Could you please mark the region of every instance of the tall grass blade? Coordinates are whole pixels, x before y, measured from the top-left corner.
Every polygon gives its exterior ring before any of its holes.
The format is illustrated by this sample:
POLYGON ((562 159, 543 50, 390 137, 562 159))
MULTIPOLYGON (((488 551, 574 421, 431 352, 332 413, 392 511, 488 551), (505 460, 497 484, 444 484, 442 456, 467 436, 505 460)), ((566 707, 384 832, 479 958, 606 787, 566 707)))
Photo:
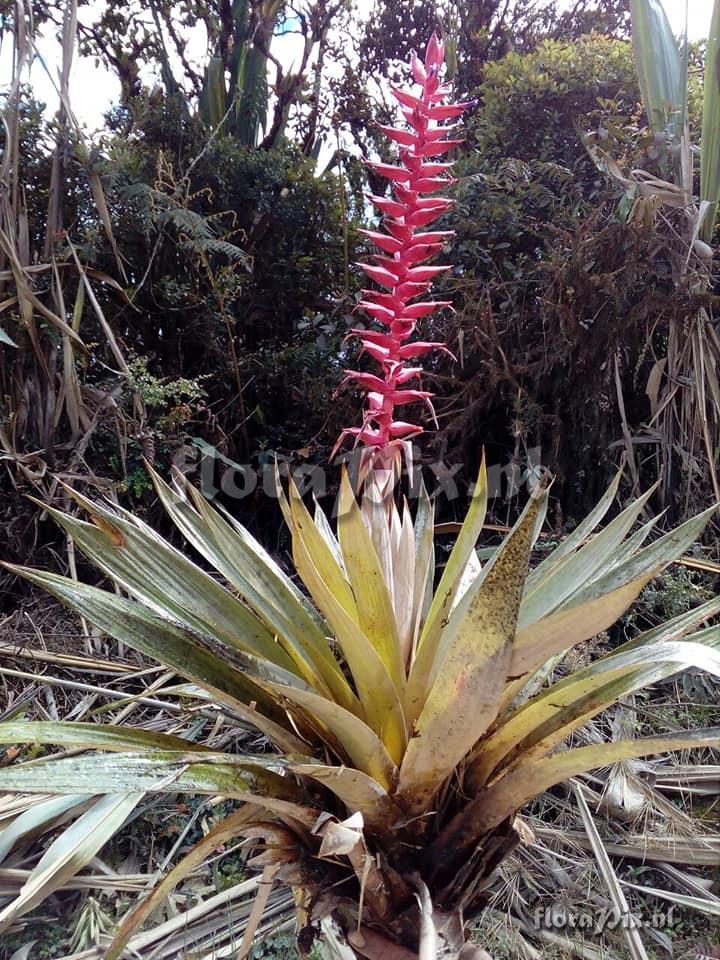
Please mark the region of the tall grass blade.
POLYGON ((686 78, 683 74, 681 53, 664 9, 661 0, 631 0, 632 39, 637 72, 643 101, 650 125, 655 134, 669 134, 674 139, 679 139, 683 132, 685 119, 682 115, 686 78))
POLYGON ((700 231, 700 238, 709 244, 713 236, 720 196, 720 0, 715 0, 707 43, 704 82, 704 93, 700 158, 700 199, 711 204, 704 217, 700 231))

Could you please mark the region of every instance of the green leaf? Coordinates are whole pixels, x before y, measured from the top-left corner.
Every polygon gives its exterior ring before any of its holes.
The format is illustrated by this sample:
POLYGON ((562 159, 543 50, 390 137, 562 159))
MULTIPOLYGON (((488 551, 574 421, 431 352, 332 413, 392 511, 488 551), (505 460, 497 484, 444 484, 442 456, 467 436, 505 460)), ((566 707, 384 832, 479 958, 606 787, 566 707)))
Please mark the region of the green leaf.
POLYGON ((576 605, 578 601, 576 594, 613 565, 616 554, 622 542, 634 525, 655 489, 654 486, 624 510, 610 523, 587 543, 573 552, 567 552, 558 563, 546 565, 553 555, 540 565, 534 577, 526 590, 522 603, 519 618, 519 628, 526 627, 558 608, 565 602, 576 605))
POLYGON ((602 497, 591 511, 557 547, 528 574, 526 585, 526 593, 530 593, 538 582, 545 581, 549 575, 565 557, 573 553, 582 546, 605 516, 614 502, 623 472, 619 470, 602 497))
POLYGON ((76 794, 80 791, 97 794, 120 794, 129 792, 184 792, 208 795, 218 795, 259 803, 271 809, 290 810, 297 806, 290 801, 298 795, 297 786, 290 780, 271 769, 280 765, 278 759, 271 756, 237 757, 226 754, 209 755, 206 761, 201 752, 153 751, 144 753, 104 753, 46 759, 23 763, 15 763, 0 769, 0 789, 36 793, 76 794))
POLYGON ((681 54, 661 0, 630 0, 630 7, 632 26, 632 39, 637 72, 644 106, 652 129, 655 133, 669 133, 676 137, 682 136, 685 120, 681 110, 685 101, 684 92, 687 82, 684 72, 681 54))
POLYGON ((672 530, 618 565, 614 565, 605 573, 595 579, 573 595, 573 604, 583 602, 610 592, 623 584, 640 577, 656 567, 664 568, 679 557, 699 538, 710 519, 719 510, 716 504, 672 530))
POLYGON ((257 145, 258 137, 264 126, 267 118, 268 89, 267 82, 267 56, 254 44, 249 47, 242 63, 242 71, 238 78, 238 89, 236 93, 235 128, 240 142, 246 146, 253 147, 257 145))
POLYGON ((204 82, 200 93, 199 104, 200 115, 205 123, 214 129, 221 123, 227 109, 227 93, 225 85, 224 64, 223 59, 218 56, 212 56, 209 61, 206 68, 204 82))
POLYGON ((16 721, 0 721, 0 744, 28 743, 47 744, 116 751, 160 749, 166 751, 215 752, 211 748, 179 737, 148 730, 118 726, 111 724, 90 723, 67 721, 16 721))
POLYGON ((648 630, 647 630, 616 648, 604 656, 610 656, 652 643, 660 641, 681 639, 701 623, 711 619, 720 613, 720 595, 708 601, 648 630))
POLYGON ((707 243, 712 242, 720 197, 720 0, 715 0, 713 8, 706 50, 701 143, 700 148, 700 199, 711 205, 705 214, 700 232, 700 238, 707 243))
POLYGON ((84 554, 123 589, 161 615, 189 627, 197 633, 217 639, 230 647, 262 657, 292 672, 296 670, 292 661, 276 641, 270 630, 243 604, 208 574, 200 569, 138 518, 126 513, 115 513, 68 488, 68 492, 91 516, 93 523, 86 523, 52 508, 43 506, 72 537, 84 554))
POLYGON ((186 489, 192 498, 194 509, 177 495, 154 471, 149 470, 159 496, 170 517, 186 538, 233 586, 287 648, 299 673, 307 683, 323 691, 332 690, 333 695, 347 707, 353 702, 352 693, 327 643, 327 627, 305 598, 259 543, 245 528, 230 519, 226 519, 206 501, 200 493, 188 485, 186 489))
POLYGON ((150 656, 207 689, 218 699, 240 715, 286 752, 304 754, 306 745, 284 727, 286 719, 269 698, 265 691, 232 665, 225 651, 214 651, 200 638, 191 631, 156 616, 139 603, 61 576, 6 564, 6 568, 43 588, 104 632, 145 655, 150 656), (271 716, 267 717, 246 704, 257 701, 261 708, 269 711, 271 716))

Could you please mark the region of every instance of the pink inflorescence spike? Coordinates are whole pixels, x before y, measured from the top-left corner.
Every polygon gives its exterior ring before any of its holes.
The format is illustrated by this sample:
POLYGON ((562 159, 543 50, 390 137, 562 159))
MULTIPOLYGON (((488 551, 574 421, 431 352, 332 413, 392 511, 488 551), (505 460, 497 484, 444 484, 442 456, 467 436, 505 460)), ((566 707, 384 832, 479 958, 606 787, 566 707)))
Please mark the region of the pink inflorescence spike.
POLYGON ((450 301, 415 300, 429 293, 433 279, 452 267, 421 265, 440 252, 454 231, 434 231, 425 229, 452 205, 452 201, 433 194, 456 181, 447 173, 453 164, 436 159, 463 141, 446 136, 458 125, 441 123, 460 116, 473 102, 446 103, 451 88, 440 81, 444 58, 444 44, 433 34, 428 44, 423 63, 414 53, 410 65, 413 77, 421 89, 414 93, 392 87, 410 129, 381 126, 384 133, 399 146, 399 164, 367 162, 370 167, 393 184, 393 198, 372 196, 368 197, 384 216, 383 225, 387 232, 361 231, 381 252, 373 256, 373 263, 357 264, 381 289, 365 290, 357 306, 385 327, 383 331, 353 330, 367 352, 381 367, 378 375, 348 370, 346 378, 368 392, 362 426, 344 429, 338 443, 349 437, 369 451, 388 460, 398 448, 423 431, 421 426, 396 418, 395 407, 420 401, 432 408, 430 392, 405 386, 422 372, 422 368, 405 364, 437 348, 448 352, 443 344, 418 340, 409 342, 418 321, 440 307, 450 306, 450 301))

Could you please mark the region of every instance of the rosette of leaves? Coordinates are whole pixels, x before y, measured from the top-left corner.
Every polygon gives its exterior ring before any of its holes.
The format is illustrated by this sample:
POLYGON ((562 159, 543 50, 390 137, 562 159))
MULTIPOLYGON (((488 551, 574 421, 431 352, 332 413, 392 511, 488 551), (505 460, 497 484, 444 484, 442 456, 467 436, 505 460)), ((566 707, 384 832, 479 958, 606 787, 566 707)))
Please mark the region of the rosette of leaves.
POLYGON ((49 573, 11 566, 111 636, 186 678, 190 689, 264 734, 273 750, 253 756, 217 751, 197 742, 124 725, 13 721, 0 724, 0 743, 45 742, 73 751, 0 769, 0 789, 55 795, 66 817, 74 802, 82 815, 47 850, 19 897, 0 912, 0 930, 33 906, 55 881, 86 864, 144 795, 169 791, 228 797, 241 805, 195 846, 120 927, 107 956, 117 959, 131 933, 169 889, 221 843, 233 837, 260 838, 264 848, 249 864, 293 888, 299 926, 307 929, 331 914, 346 932, 361 925, 410 948, 418 948, 420 901, 426 922, 442 923, 451 954, 462 948, 465 922, 482 909, 487 878, 518 842, 516 814, 530 799, 569 777, 628 758, 720 743, 720 728, 563 749, 574 730, 631 692, 692 666, 720 676, 720 628, 701 626, 720 609, 720 598, 710 601, 624 644, 565 678, 547 684, 550 668, 563 654, 614 624, 648 582, 699 537, 709 512, 648 543, 655 520, 633 530, 650 496, 646 494, 597 531, 615 496, 619 476, 586 520, 532 570, 528 562, 546 510, 548 490, 538 485, 525 510, 492 559, 481 566, 474 551, 488 504, 484 466, 462 528, 436 585, 432 502, 422 490, 414 512, 388 495, 389 474, 371 470, 359 498, 343 475, 336 529, 319 507, 312 516, 294 484, 280 494, 302 591, 244 528, 179 478, 174 488, 153 473, 156 491, 174 524, 218 576, 212 576, 133 515, 69 491, 89 521, 46 507, 82 552, 120 589, 117 593, 49 573))

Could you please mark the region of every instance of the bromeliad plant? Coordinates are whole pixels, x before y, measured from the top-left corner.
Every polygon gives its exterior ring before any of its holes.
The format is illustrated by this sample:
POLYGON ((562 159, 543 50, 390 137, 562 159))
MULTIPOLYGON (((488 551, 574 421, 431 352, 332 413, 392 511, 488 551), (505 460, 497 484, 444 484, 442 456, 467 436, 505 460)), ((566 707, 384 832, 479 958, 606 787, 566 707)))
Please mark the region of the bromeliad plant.
MULTIPOLYGON (((0 931, 37 902, 38 892, 87 862, 144 795, 162 791, 220 795, 238 802, 238 808, 201 840, 123 923, 106 955, 118 959, 131 933, 179 880, 220 844, 234 837, 259 838, 264 846, 254 861, 267 878, 292 886, 300 930, 308 932, 330 915, 348 937, 359 928, 399 944, 430 956, 440 936, 443 955, 456 956, 464 945, 466 922, 483 907, 492 873, 519 841, 517 813, 528 800, 568 778, 621 760, 720 742, 720 728, 566 748, 572 733, 621 697, 692 666, 720 674, 720 627, 701 627, 720 610, 720 597, 637 637, 581 669, 551 683, 553 667, 566 652, 614 624, 651 579, 699 537, 710 512, 649 543, 654 520, 634 530, 652 490, 598 530, 616 495, 619 476, 587 519, 531 570, 528 563, 547 508, 547 484, 538 485, 519 520, 490 560, 481 568, 475 552, 489 500, 483 465, 467 516, 436 584, 432 502, 422 489, 414 512, 386 495, 388 447, 406 433, 393 430, 398 369, 403 367, 408 308, 404 290, 408 230, 400 249, 389 250, 387 295, 393 298, 388 332, 363 336, 382 365, 384 385, 370 401, 371 420, 356 435, 376 455, 358 496, 343 473, 336 530, 318 507, 312 516, 293 483, 279 493, 302 591, 245 529, 179 477, 174 487, 153 473, 156 492, 176 527, 218 576, 208 574, 132 514, 71 493, 90 521, 49 509, 77 546, 121 591, 108 591, 49 573, 12 567, 108 634, 187 679, 183 692, 205 698, 265 736, 274 750, 251 756, 220 752, 193 740, 120 725, 12 721, 0 724, 0 743, 46 742, 72 751, 0 769, 0 790, 59 794, 47 816, 83 815, 46 852, 19 897, 0 912, 0 931)), ((422 124, 438 108, 441 47, 433 40, 424 66, 414 66, 423 93, 400 98, 412 112, 408 165, 423 151, 422 124)), ((399 235, 419 192, 416 169, 405 180, 393 172, 398 205, 388 209, 392 227, 399 235)), ((377 293, 365 302, 384 307, 377 293)))

